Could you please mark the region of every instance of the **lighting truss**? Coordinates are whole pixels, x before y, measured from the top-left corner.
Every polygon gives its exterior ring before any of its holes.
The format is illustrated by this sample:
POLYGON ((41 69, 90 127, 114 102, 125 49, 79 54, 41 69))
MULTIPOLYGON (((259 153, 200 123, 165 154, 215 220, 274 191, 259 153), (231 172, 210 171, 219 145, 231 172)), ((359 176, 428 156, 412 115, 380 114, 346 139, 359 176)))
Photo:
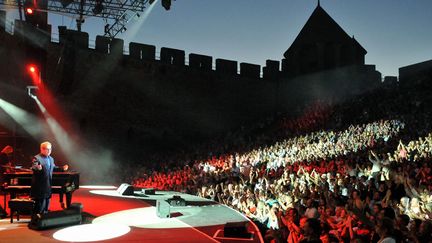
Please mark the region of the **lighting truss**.
MULTIPOLYGON (((149 0, 48 0, 47 10, 38 10, 41 11, 45 11, 70 15, 76 18, 77 22, 77 27, 80 32, 81 28, 81 24, 84 23, 84 16, 91 17, 96 17, 104 19, 105 23, 104 36, 111 38, 113 38, 120 33, 126 31, 126 25, 132 20, 141 14, 149 3, 149 0), (97 11, 97 7, 100 7, 102 4, 102 8, 97 11)), ((23 6, 22 0, 0 0, 0 5, 4 5, 19 8, 23 6)))

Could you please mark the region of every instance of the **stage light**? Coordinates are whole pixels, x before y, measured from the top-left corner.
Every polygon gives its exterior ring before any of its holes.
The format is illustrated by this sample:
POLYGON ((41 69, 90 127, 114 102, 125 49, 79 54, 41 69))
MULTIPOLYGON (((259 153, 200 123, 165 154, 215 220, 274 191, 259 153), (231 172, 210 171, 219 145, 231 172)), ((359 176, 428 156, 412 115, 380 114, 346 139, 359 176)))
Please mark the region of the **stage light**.
POLYGON ((36 26, 38 23, 38 19, 35 2, 34 2, 31 0, 25 0, 24 3, 24 13, 26 22, 31 23, 31 24, 36 26))
POLYGON ((108 33, 110 29, 110 25, 108 24, 107 23, 104 27, 104 32, 107 33, 108 33))
POLYGON ((102 5, 103 0, 96 0, 95 5, 95 6, 92 10, 92 12, 96 15, 100 14, 100 12, 101 14, 104 8, 103 3, 102 5))
POLYGON ((38 86, 41 85, 41 74, 40 67, 37 65, 33 63, 26 65, 26 70, 28 78, 30 78, 28 81, 33 84, 38 86))
POLYGON ((27 66, 27 70, 29 74, 33 77, 35 77, 39 75, 39 69, 37 65, 35 64, 28 64, 27 66))
POLYGON ((45 9, 43 1, 42 2, 38 0, 23 0, 23 7, 21 11, 24 11, 25 21, 35 27, 45 30, 47 30, 47 13, 43 10, 45 9))
POLYGON ((37 69, 37 67, 35 65, 31 64, 28 66, 28 71, 33 74, 36 73, 37 69))
POLYGON ((65 8, 73 2, 73 0, 60 0, 61 3, 64 8, 65 8))
POLYGON ((30 15, 32 15, 34 12, 35 11, 31 8, 26 8, 26 13, 30 15))
POLYGON ((162 5, 165 9, 166 10, 170 10, 171 2, 171 0, 162 0, 162 5))

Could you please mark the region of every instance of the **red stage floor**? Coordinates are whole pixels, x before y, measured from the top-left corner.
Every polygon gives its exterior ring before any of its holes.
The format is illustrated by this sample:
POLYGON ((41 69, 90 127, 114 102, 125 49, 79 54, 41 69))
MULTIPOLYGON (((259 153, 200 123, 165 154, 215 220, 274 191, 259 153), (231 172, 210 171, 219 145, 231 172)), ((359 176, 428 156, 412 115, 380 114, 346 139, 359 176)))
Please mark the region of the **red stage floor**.
MULTIPOLYGON (((156 213, 156 208, 152 207, 149 203, 134 196, 126 197, 95 193, 95 189, 81 188, 74 193, 72 202, 80 202, 83 206, 83 224, 76 226, 72 226, 43 230, 39 231, 28 229, 27 225, 29 221, 29 216, 21 216, 19 221, 15 221, 11 224, 8 218, 0 221, 0 242, 96 242, 99 238, 99 242, 262 242, 262 237, 254 224, 246 219, 237 212, 222 205, 216 204, 205 206, 174 207, 170 210, 179 216, 166 219, 157 218, 156 213), (223 232, 225 223, 234 222, 239 219, 244 220, 248 227, 248 231, 253 233, 251 238, 247 239, 239 238, 225 238, 223 232), (226 218, 226 222, 220 223, 226 218)), ((51 204, 51 210, 61 210, 57 195, 54 195, 51 204)))

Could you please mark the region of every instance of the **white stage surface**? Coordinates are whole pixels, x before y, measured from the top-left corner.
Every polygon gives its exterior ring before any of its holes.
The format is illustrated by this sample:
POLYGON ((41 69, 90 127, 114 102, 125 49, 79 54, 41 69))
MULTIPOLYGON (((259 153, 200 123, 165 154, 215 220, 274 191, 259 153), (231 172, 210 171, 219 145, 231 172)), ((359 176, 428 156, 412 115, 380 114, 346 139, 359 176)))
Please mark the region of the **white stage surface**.
POLYGON ((171 191, 155 191, 155 195, 147 195, 140 191, 135 191, 133 196, 120 195, 116 190, 91 190, 90 193, 101 195, 117 197, 132 198, 143 200, 154 206, 157 200, 161 200, 165 201, 170 199, 174 196, 178 196, 186 201, 186 206, 170 206, 171 218, 160 218, 157 216, 156 207, 151 207, 139 208, 121 211, 101 216, 93 220, 93 223, 119 223, 142 228, 172 228, 195 227, 203 227, 215 225, 219 225, 229 223, 243 223, 247 224, 251 221, 241 213, 226 206, 207 199, 192 195, 171 191))

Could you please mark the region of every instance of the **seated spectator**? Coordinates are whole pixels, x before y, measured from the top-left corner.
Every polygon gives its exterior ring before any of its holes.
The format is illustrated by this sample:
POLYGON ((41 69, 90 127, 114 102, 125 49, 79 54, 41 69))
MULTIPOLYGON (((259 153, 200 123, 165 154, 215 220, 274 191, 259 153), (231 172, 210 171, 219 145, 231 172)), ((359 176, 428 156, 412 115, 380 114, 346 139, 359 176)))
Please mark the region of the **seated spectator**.
POLYGON ((321 227, 320 222, 318 219, 314 218, 308 218, 302 228, 303 232, 303 237, 300 241, 300 243, 320 243, 322 242, 320 238, 321 232, 321 227))
POLYGON ((379 238, 378 243, 396 243, 396 239, 394 237, 394 223, 392 219, 385 217, 383 218, 377 222, 376 229, 376 231, 379 236, 379 238))

